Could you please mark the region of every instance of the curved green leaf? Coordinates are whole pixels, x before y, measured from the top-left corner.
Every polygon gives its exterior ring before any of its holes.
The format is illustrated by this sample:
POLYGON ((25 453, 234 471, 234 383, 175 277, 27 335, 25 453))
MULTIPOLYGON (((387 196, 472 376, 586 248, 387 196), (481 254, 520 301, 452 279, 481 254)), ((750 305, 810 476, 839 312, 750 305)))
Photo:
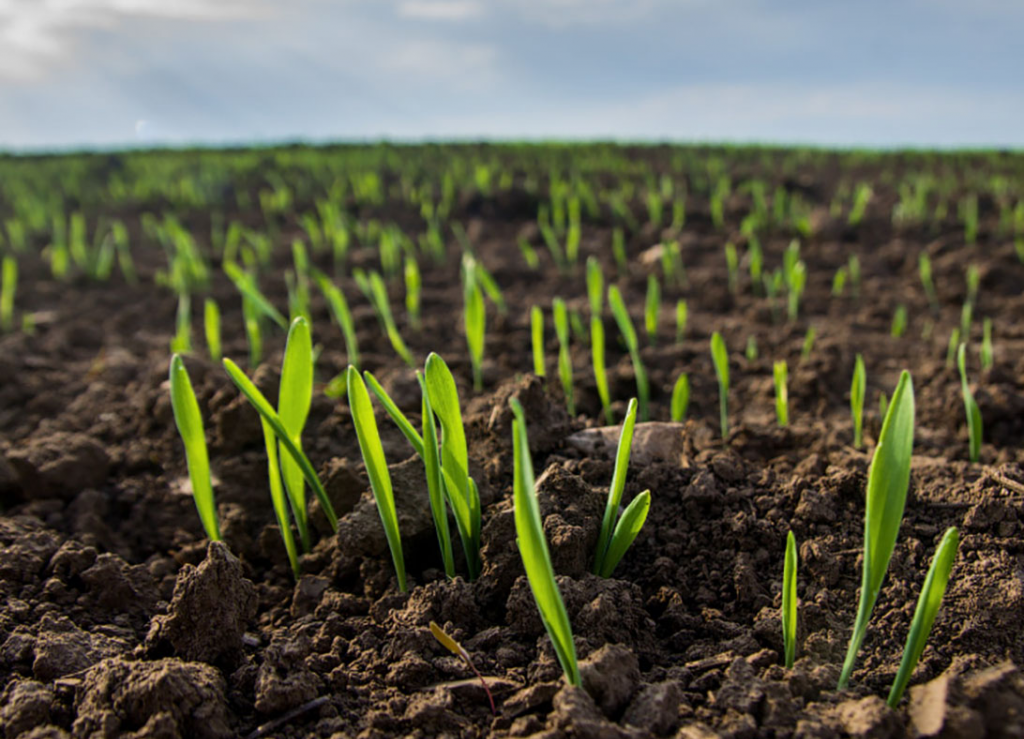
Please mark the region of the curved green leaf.
POLYGON ((535 482, 530 455, 524 414, 518 401, 513 398, 510 402, 515 416, 513 423, 514 470, 513 491, 514 515, 518 546, 528 581, 541 617, 567 680, 571 685, 580 686, 581 682, 570 621, 557 583, 543 529, 535 488, 535 482))
POLYGON ((958 530, 951 526, 945 533, 933 559, 919 597, 898 671, 887 700, 889 706, 895 709, 901 698, 923 651, 941 604, 946 589, 957 551, 959 540, 958 530))
POLYGON ((618 564, 640 532, 646 520, 649 511, 651 499, 650 491, 646 490, 639 495, 626 507, 617 523, 606 553, 600 574, 602 577, 610 578, 618 564))
POLYGON ((373 408, 363 380, 354 366, 348 368, 348 391, 349 405, 359 444, 375 500, 391 553, 400 589, 403 593, 407 591, 405 566, 391 480, 375 420, 373 408))
POLYGON ((169 374, 172 409, 177 428, 185 446, 187 465, 197 511, 208 537, 213 541, 221 540, 217 518, 210 468, 201 414, 195 394, 182 358, 176 354, 171 358, 169 374))

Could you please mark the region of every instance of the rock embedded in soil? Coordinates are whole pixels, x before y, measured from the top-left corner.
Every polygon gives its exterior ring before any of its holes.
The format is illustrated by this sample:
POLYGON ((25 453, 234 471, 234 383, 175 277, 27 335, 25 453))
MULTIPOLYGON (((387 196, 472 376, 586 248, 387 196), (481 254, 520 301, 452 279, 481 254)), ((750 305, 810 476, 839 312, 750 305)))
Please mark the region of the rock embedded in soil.
POLYGON ((178 575, 168 614, 156 616, 152 619, 146 641, 146 649, 151 654, 161 654, 168 650, 185 661, 232 665, 241 655, 243 633, 258 609, 254 584, 243 576, 242 565, 223 542, 210 542, 205 560, 198 566, 185 565, 178 575))
POLYGON ((71 499, 82 490, 100 486, 106 480, 110 466, 110 459, 105 449, 91 437, 82 433, 56 432, 48 436, 36 437, 8 453, 7 458, 17 473, 24 498, 31 500, 54 498, 71 499))
POLYGON ((583 685, 600 709, 608 716, 613 718, 617 716, 634 695, 640 680, 639 660, 632 651, 619 645, 606 644, 580 662, 579 667, 583 685))
POLYGON ((668 680, 648 685, 643 688, 628 707, 622 720, 625 725, 640 728, 659 736, 669 734, 679 722, 679 710, 682 699, 682 689, 676 680, 668 680))
POLYGON ((176 659, 162 659, 150 662, 131 662, 118 658, 101 661, 87 673, 76 699, 77 718, 72 726, 75 739, 104 739, 138 731, 137 736, 188 736, 197 739, 224 739, 233 736, 225 695, 225 683, 219 671, 205 663, 186 662, 176 659))
POLYGON ((8 739, 20 736, 32 729, 49 723, 51 719, 51 708, 54 701, 53 691, 45 685, 34 680, 23 680, 15 679, 8 683, 0 696, 0 729, 8 739))
MULTIPOLYGON (((631 465, 641 466, 659 462, 685 467, 689 467, 687 426, 683 423, 665 422, 638 422, 635 426, 630 458, 631 465)), ((622 431, 621 425, 585 429, 575 433, 565 439, 566 444, 588 455, 601 455, 614 458, 622 431)))

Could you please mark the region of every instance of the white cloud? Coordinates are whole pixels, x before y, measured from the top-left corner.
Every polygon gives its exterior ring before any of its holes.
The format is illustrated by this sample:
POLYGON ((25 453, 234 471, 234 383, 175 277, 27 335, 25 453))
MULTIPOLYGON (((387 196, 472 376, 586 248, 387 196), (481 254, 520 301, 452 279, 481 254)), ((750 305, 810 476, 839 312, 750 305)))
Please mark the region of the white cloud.
POLYGON ((0 80, 31 81, 43 75, 53 65, 74 56, 78 34, 85 30, 100 28, 114 28, 125 21, 136 18, 149 18, 188 21, 218 21, 254 17, 270 10, 269 0, 0 0, 0 80))
POLYGON ((399 4, 397 11, 399 16, 406 18, 440 21, 463 21, 482 17, 484 10, 483 5, 476 0, 405 0, 399 4))

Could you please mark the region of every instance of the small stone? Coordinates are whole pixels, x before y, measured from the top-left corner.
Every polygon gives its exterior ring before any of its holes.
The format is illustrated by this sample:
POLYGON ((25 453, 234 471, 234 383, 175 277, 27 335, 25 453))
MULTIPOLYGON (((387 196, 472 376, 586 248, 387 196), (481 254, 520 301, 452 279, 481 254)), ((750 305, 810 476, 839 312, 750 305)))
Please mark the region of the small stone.
POLYGON ((617 644, 607 644, 590 655, 579 664, 583 686, 593 698, 598 707, 609 717, 614 718, 630 700, 635 692, 640 679, 640 674, 638 658, 630 649, 617 644))
POLYGON ((679 683, 673 680, 669 680, 646 686, 636 697, 627 709, 623 719, 624 724, 647 730, 655 734, 663 735, 673 730, 678 722, 682 691, 679 683))

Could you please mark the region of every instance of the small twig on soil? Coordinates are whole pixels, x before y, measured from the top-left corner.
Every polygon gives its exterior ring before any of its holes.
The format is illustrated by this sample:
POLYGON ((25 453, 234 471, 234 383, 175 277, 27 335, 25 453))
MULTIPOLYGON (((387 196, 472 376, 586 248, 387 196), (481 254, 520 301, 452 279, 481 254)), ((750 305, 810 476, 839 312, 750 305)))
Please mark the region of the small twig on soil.
POLYGON ((467 651, 438 625, 432 620, 429 625, 431 631, 436 640, 443 646, 456 655, 462 658, 479 680, 488 698, 493 716, 497 716, 496 708, 493 696, 487 683, 482 675, 477 669, 473 663, 467 651))
POLYGON ((995 481, 1019 494, 1024 495, 1024 484, 1021 483, 1006 477, 998 472, 990 471, 989 473, 991 478, 995 481))
POLYGON ((280 717, 264 724, 258 727, 245 737, 247 739, 257 739, 273 731, 301 715, 318 707, 326 703, 329 699, 326 695, 312 700, 292 710, 280 717))

